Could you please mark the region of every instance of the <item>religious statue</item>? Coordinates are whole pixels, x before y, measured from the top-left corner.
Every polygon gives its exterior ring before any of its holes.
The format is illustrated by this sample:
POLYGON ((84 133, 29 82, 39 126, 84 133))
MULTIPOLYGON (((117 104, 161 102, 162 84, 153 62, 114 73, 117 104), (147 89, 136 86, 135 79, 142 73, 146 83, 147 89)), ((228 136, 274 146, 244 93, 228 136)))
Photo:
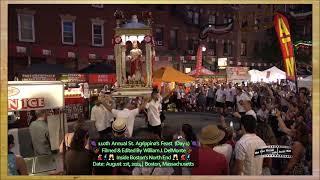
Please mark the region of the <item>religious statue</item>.
POLYGON ((138 48, 138 44, 137 41, 133 41, 132 43, 133 47, 131 51, 130 49, 130 56, 129 54, 128 59, 130 62, 130 73, 131 79, 132 77, 134 81, 138 81, 141 82, 142 78, 142 59, 141 61, 142 55, 142 51, 138 48))

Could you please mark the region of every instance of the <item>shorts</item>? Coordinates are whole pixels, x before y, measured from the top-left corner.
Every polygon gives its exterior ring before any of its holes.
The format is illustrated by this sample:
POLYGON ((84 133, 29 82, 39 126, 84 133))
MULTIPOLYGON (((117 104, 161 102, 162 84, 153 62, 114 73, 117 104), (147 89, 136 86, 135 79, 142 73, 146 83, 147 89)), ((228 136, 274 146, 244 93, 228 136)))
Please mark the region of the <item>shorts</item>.
POLYGON ((226 106, 229 107, 233 108, 234 107, 234 103, 229 101, 226 101, 226 106))
POLYGON ((224 108, 225 104, 225 103, 220 102, 216 102, 216 107, 224 108))

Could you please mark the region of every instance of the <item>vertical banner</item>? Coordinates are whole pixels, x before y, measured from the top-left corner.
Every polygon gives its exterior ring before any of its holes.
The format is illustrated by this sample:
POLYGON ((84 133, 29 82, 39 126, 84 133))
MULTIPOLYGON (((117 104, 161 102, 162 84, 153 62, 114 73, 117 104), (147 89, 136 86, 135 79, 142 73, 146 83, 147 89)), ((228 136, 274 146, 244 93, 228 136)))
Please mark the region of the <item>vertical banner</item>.
POLYGON ((295 74, 296 75, 294 52, 292 41, 290 33, 290 28, 286 17, 280 13, 276 13, 274 17, 274 22, 275 28, 279 41, 281 49, 287 77, 288 80, 296 80, 295 74))
POLYGON ((195 74, 197 78, 199 75, 201 70, 202 64, 202 47, 200 44, 198 47, 197 53, 197 57, 196 70, 196 74, 195 74))

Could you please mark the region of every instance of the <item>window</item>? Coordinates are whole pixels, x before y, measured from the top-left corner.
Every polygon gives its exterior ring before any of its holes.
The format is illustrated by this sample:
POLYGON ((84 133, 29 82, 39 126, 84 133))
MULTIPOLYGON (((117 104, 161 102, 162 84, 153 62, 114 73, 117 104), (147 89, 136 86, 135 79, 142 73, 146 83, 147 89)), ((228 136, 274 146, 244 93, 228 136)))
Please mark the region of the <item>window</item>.
POLYGON ((241 56, 246 56, 247 52, 246 53, 247 50, 247 46, 246 48, 247 44, 246 42, 241 42, 241 56))
POLYGON ((260 49, 259 42, 257 41, 255 41, 254 46, 254 52, 257 53, 258 53, 260 49))
POLYGON ((258 30, 259 28, 260 20, 256 18, 254 23, 255 25, 255 30, 258 30))
POLYGON ((161 46, 163 46, 163 38, 164 40, 163 28, 156 28, 155 41, 156 39, 156 45, 161 46))
POLYGON ((188 40, 188 50, 193 50, 193 41, 190 37, 188 40))
POLYGON ((211 24, 215 24, 216 20, 216 16, 214 15, 209 15, 209 23, 211 24))
POLYGON ((199 24, 199 13, 197 12, 194 13, 193 23, 195 24, 199 24))
POLYGON ((228 56, 232 56, 232 52, 233 48, 232 50, 233 45, 232 42, 229 42, 228 45, 228 56))
POLYGON ((103 24, 99 23, 92 23, 92 45, 95 46, 104 46, 104 28, 103 24))
POLYGON ((228 21, 228 17, 224 17, 223 22, 225 25, 228 21))
POLYGON ((65 44, 74 45, 75 43, 75 22, 71 20, 62 20, 62 43, 65 44))
POLYGON ((178 46, 178 39, 177 35, 177 33, 178 35, 177 30, 170 30, 170 48, 172 49, 176 49, 178 46))
POLYGON ((193 19, 193 11, 192 10, 188 10, 187 13, 188 18, 191 20, 193 19))
POLYGON ((223 53, 225 56, 229 54, 228 51, 228 43, 225 41, 223 45, 223 53))
POLYGON ((35 38, 34 23, 34 17, 33 15, 23 14, 18 14, 18 25, 19 41, 28 42, 35 42, 35 38))
POLYGON ((193 50, 197 50, 199 45, 199 41, 195 39, 193 39, 193 50))
POLYGON ((213 52, 212 55, 215 56, 216 54, 216 41, 209 41, 208 44, 208 49, 212 51, 213 52))

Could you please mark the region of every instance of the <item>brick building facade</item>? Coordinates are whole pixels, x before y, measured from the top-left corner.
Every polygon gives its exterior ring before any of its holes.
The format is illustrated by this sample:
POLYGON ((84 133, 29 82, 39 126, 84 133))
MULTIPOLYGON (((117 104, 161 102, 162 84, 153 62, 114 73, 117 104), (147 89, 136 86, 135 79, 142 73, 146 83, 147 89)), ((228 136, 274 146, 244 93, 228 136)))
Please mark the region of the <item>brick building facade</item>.
POLYGON ((274 5, 92 5, 9 5, 8 13, 8 38, 9 58, 8 62, 9 72, 8 78, 12 79, 15 73, 31 64, 38 63, 61 64, 76 71, 85 67, 90 63, 99 62, 114 64, 113 49, 113 38, 116 25, 114 13, 118 9, 122 10, 126 18, 130 19, 131 15, 137 14, 140 21, 142 11, 151 11, 153 15, 153 35, 156 45, 156 56, 155 67, 171 65, 182 71, 186 68, 195 69, 195 59, 197 48, 200 43, 206 46, 207 50, 204 54, 203 65, 212 70, 216 70, 218 58, 227 57, 229 66, 270 67, 271 63, 264 63, 264 59, 255 59, 254 54, 261 45, 269 41, 264 29, 272 27, 272 13, 276 10, 274 5), (219 24, 227 23, 233 18, 233 27, 231 31, 225 34, 210 34, 205 40, 199 41, 200 27, 209 22, 219 24))

